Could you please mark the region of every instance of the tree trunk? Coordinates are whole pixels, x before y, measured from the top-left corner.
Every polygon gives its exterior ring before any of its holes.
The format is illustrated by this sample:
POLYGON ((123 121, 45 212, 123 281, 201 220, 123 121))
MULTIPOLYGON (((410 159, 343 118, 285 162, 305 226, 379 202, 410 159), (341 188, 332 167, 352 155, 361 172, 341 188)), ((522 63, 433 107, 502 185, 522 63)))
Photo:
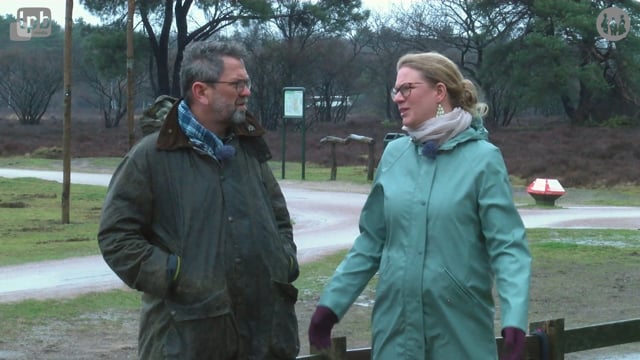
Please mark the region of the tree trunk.
POLYGON ((580 88, 579 93, 579 98, 577 103, 577 107, 572 104, 568 95, 562 95, 561 99, 565 112, 569 118, 571 125, 579 126, 587 124, 591 120, 592 102, 592 93, 581 80, 579 84, 580 88))
POLYGON ((173 20, 173 0, 165 0, 163 24, 159 38, 157 38, 154 30, 149 18, 147 9, 141 8, 140 11, 141 18, 144 28, 148 35, 153 54, 156 61, 156 65, 157 73, 155 74, 157 78, 157 87, 155 90, 157 96, 165 94, 170 94, 171 89, 170 84, 170 79, 168 62, 169 44, 169 39, 171 27, 173 20))

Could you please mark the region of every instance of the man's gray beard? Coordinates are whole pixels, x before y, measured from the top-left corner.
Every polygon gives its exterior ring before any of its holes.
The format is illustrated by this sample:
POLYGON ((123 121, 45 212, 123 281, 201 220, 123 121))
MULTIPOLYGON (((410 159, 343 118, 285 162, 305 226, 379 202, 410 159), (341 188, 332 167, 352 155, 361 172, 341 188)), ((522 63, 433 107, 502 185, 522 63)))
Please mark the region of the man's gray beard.
POLYGON ((237 110, 232 114, 231 119, 234 124, 243 124, 246 120, 246 113, 245 111, 237 110))

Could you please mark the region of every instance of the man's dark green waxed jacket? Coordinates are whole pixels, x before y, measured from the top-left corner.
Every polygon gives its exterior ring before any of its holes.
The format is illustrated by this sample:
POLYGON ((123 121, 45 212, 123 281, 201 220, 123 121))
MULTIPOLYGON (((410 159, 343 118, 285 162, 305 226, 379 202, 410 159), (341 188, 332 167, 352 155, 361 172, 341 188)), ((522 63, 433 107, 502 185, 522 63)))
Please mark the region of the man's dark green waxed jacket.
POLYGON ((169 112, 160 130, 143 138, 125 157, 112 178, 103 207, 98 237, 99 246, 106 262, 128 286, 143 292, 139 339, 139 359, 294 359, 299 349, 297 322, 294 307, 298 291, 291 283, 297 276, 298 268, 290 218, 282 192, 267 163, 271 155, 262 137, 264 130, 249 115, 246 123, 235 127, 227 143, 237 150, 232 158, 221 162, 194 148, 177 123, 177 101, 169 112), (168 271, 167 264, 170 257, 176 267, 176 272, 168 271))

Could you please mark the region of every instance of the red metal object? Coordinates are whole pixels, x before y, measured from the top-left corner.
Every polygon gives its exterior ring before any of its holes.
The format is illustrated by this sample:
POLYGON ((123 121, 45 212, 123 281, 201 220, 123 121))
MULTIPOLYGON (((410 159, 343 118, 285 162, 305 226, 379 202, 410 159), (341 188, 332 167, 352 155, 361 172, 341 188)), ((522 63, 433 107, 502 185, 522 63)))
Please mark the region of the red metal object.
POLYGON ((563 196, 566 192, 558 180, 556 179, 537 178, 527 187, 527 191, 535 200, 537 205, 551 206, 555 206, 555 202, 559 197, 563 196))

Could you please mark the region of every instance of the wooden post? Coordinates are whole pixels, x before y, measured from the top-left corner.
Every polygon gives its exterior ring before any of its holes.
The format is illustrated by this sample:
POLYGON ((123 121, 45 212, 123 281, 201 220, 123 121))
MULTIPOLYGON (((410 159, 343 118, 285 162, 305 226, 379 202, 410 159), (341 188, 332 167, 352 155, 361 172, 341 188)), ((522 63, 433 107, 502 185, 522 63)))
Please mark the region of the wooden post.
POLYGON ((324 350, 319 350, 310 344, 310 354, 319 354, 324 355, 324 358, 330 360, 347 360, 347 348, 346 337, 337 337, 331 339, 331 348, 324 350))
POLYGON ((321 144, 328 143, 331 145, 331 171, 330 180, 336 180, 337 173, 336 146, 337 143, 342 143, 343 145, 346 141, 343 139, 333 136, 324 136, 320 141, 321 144))
POLYGON ((375 143, 376 142, 372 141, 368 144, 369 152, 368 157, 367 176, 367 180, 369 181, 373 181, 374 171, 374 165, 375 161, 374 156, 374 147, 375 143))
POLYGON ((336 144, 337 143, 333 142, 329 145, 331 145, 331 171, 330 180, 331 180, 335 181, 337 177, 337 170, 336 149, 336 144))
POLYGON ((63 132, 63 182, 61 200, 61 205, 62 213, 61 220, 63 224, 70 224, 70 198, 71 156, 71 107, 72 91, 71 93, 72 79, 71 73, 72 65, 72 28, 73 22, 72 18, 73 4, 73 0, 66 0, 65 25, 64 48, 64 67, 63 71, 64 87, 64 109, 63 132))
POLYGON ((531 323, 529 328, 530 332, 540 329, 546 333, 549 339, 550 355, 550 360, 564 360, 565 330, 564 323, 564 319, 556 319, 552 320, 549 320, 531 323))
POLYGON ((134 121, 134 63, 134 44, 133 21, 135 6, 135 0, 128 0, 127 27, 127 51, 126 58, 127 80, 127 120, 129 144, 129 148, 132 148, 135 142, 134 121))
POLYGON ((368 158, 367 180, 371 181, 373 180, 374 156, 374 144, 375 142, 372 138, 354 134, 351 134, 345 138, 341 138, 334 136, 326 136, 320 140, 321 144, 328 142, 331 144, 331 176, 330 180, 336 180, 337 174, 337 165, 335 147, 336 143, 348 144, 351 141, 355 141, 364 143, 368 144, 369 151, 368 158))

